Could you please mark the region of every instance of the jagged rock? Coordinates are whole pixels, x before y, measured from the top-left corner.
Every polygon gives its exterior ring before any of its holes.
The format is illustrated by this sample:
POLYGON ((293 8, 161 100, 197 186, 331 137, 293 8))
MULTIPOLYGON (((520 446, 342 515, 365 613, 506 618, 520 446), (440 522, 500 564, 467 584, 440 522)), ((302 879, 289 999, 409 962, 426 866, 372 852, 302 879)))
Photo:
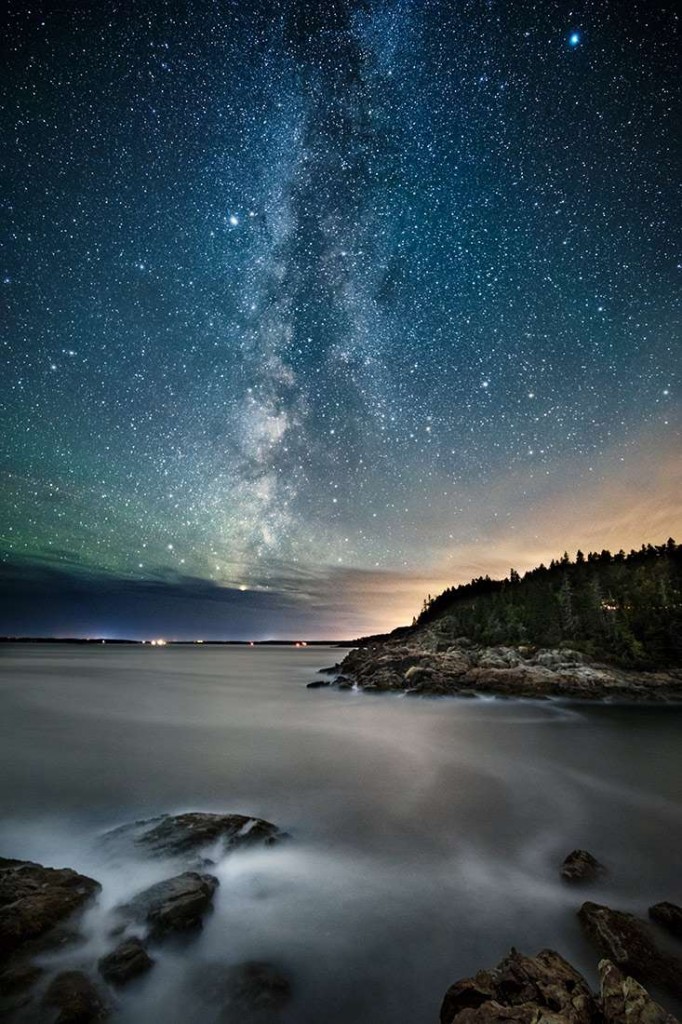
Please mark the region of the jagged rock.
POLYGON ((565 859, 560 870, 561 877, 566 881, 572 883, 583 883, 595 881, 606 873, 606 868, 588 851, 578 849, 571 852, 565 859))
POLYGON ((48 988, 43 1001, 45 1005, 58 1009, 58 1014, 54 1024, 93 1024, 106 1019, 109 1014, 109 1009, 94 984, 80 971, 67 971, 56 976, 48 988))
POLYGON ((651 906, 648 911, 650 917, 658 924, 666 929, 678 938, 682 938, 682 908, 670 902, 664 901, 651 906))
POLYGON ((647 991, 634 979, 625 975, 607 958, 599 962, 599 971, 601 987, 601 1006, 604 1024, 678 1024, 677 1020, 662 1007, 651 999, 647 991))
POLYGON ((159 936, 172 932, 184 931, 201 927, 203 917, 211 905, 214 893, 219 884, 218 879, 211 875, 192 872, 185 872, 172 878, 155 884, 139 893, 128 903, 118 908, 119 913, 128 918, 149 925, 153 934, 159 936))
POLYGON ((597 1015, 596 1003, 583 977, 557 953, 551 950, 543 950, 535 956, 526 956, 513 949, 493 970, 479 972, 473 977, 456 982, 445 995, 440 1012, 440 1024, 490 1024, 513 1021, 523 1024, 590 1024, 597 1015))
POLYGON ((578 916, 588 936, 603 953, 627 974, 642 982, 651 982, 665 987, 678 997, 682 998, 682 958, 659 948, 648 925, 633 915, 591 902, 585 902, 579 910, 578 916))
POLYGON ((195 853, 205 847, 220 842, 226 851, 262 844, 269 846, 289 837, 276 826, 263 819, 237 814, 224 815, 206 812, 189 812, 177 815, 167 815, 123 825, 106 833, 103 839, 108 844, 132 842, 136 849, 154 854, 181 855, 195 853))
POLYGON ((0 956, 8 956, 17 952, 28 943, 35 944, 35 940, 48 941, 53 938, 55 942, 61 937, 55 933, 58 926, 62 926, 77 911, 83 908, 101 888, 97 881, 67 868, 61 869, 49 868, 30 862, 0 858, 0 956))
POLYGON ((154 965, 154 960, 150 957, 141 941, 137 938, 130 938, 119 944, 113 951, 101 958, 98 962, 98 968, 102 976, 109 982, 116 985, 122 985, 133 978, 149 970, 154 965))

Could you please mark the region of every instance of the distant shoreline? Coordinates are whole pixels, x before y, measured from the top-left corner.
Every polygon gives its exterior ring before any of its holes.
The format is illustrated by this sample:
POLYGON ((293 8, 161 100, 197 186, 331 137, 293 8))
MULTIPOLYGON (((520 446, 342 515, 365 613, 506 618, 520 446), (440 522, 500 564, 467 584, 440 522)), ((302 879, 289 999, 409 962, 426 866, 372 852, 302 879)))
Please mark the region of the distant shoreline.
POLYGON ((0 636, 0 644, 45 644, 98 645, 173 646, 275 646, 302 647, 329 646, 343 648, 356 646, 357 641, 343 640, 299 640, 283 639, 259 640, 168 640, 159 645, 157 641, 98 637, 92 638, 68 637, 0 636))

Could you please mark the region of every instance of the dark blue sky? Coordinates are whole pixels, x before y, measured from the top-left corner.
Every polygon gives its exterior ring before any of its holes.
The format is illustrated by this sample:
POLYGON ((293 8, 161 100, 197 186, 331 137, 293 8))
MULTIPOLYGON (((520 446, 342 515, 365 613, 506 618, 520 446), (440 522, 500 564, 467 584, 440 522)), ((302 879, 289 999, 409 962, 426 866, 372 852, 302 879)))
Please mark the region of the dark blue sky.
POLYGON ((679 96, 673 13, 647 4, 462 2, 202 3, 11 5, 4 38, 2 297, 3 319, 0 631, 196 636, 340 635, 393 626, 417 611, 424 593, 482 572, 508 572, 571 549, 659 542, 679 528, 679 227, 674 140, 679 96))

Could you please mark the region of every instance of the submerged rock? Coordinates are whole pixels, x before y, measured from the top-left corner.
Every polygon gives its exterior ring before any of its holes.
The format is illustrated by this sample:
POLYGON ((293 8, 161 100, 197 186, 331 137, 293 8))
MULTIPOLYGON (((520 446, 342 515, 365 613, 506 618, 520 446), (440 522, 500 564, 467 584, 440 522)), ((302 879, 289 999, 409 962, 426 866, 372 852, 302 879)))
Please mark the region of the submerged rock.
POLYGON ((90 1024, 107 1019, 109 1012, 108 1006, 93 983, 80 971, 67 971, 56 976, 46 991, 43 1002, 47 1006, 56 1008, 58 1012, 54 1024, 90 1024))
POLYGON ((578 849, 571 852, 565 859, 560 870, 561 877, 566 881, 572 883, 582 883, 595 881, 606 873, 606 868, 588 851, 578 849))
POLYGON ((306 688, 313 689, 328 687, 332 687, 332 680, 326 679, 315 679, 307 684, 306 688))
POLYGON ((203 917, 212 905, 213 896, 219 884, 218 879, 211 875, 194 872, 185 872, 172 878, 155 884, 139 893, 130 901, 117 909, 123 916, 148 925, 154 935, 159 937, 168 933, 184 931, 201 927, 203 917))
POLYGON ((664 901, 651 906, 648 911, 649 915, 651 919, 677 937, 682 939, 682 908, 670 902, 664 901))
POLYGON ((281 1010, 290 1002, 292 995, 292 986, 288 975, 270 962, 250 961, 229 966, 219 962, 211 962, 198 965, 192 975, 193 987, 214 1020, 215 1007, 220 1007, 218 1019, 230 1024, 237 1020, 242 1024, 266 1024, 277 1019, 281 1010))
POLYGON ((67 868, 61 869, 49 868, 30 862, 0 858, 0 956, 14 955, 29 943, 34 945, 38 939, 43 943, 60 941, 64 933, 57 934, 57 926, 62 926, 91 900, 101 887, 97 881, 67 868))
POLYGON ((155 961, 150 957, 139 938, 129 938, 121 943, 111 952, 98 961, 98 969, 105 980, 115 985, 122 985, 137 976, 151 969, 155 961))
POLYGON ((542 1021, 554 1024, 591 1024, 597 1013, 596 1002, 584 978, 565 960, 553 950, 543 950, 535 956, 527 956, 513 950, 495 969, 479 972, 473 977, 458 981, 446 992, 440 1011, 440 1024, 491 1024, 504 1021, 517 1021, 521 1024, 535 1024, 542 1021))
POLYGON ((601 987, 601 1007, 604 1024, 678 1024, 676 1019, 652 999, 644 987, 631 977, 625 976, 608 958, 599 962, 599 971, 601 987))
POLYGON ((108 843, 131 842, 136 849, 153 854, 174 855, 193 854, 210 845, 220 842, 226 851, 262 844, 268 847, 289 837, 275 825, 263 819, 237 814, 224 815, 206 812, 190 812, 177 815, 165 815, 124 825, 107 832, 103 838, 108 843))
POLYGON ((603 953, 627 974, 640 981, 649 982, 663 986, 678 997, 682 999, 682 958, 659 948, 648 925, 631 914, 619 911, 591 902, 585 902, 579 911, 578 916, 588 936, 603 953))
POLYGON ((245 962, 229 969, 227 979, 228 1007, 231 1015, 237 1014, 240 1021, 256 1024, 256 1022, 269 1020, 289 1003, 292 993, 291 984, 287 976, 271 964, 264 962, 245 962))

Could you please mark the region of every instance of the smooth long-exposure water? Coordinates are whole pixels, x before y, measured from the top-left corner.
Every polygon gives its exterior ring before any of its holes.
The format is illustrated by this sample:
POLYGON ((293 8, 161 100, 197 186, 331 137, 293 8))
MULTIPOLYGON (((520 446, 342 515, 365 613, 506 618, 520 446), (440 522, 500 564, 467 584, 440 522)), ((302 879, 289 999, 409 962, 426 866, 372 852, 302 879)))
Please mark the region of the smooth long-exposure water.
POLYGON ((582 937, 575 912, 584 897, 643 914, 654 901, 680 899, 682 765, 679 709, 373 696, 305 689, 317 669, 338 659, 338 650, 315 648, 116 647, 16 646, 0 650, 0 854, 83 871, 104 884, 99 904, 85 917, 86 944, 63 949, 53 960, 60 966, 89 966, 112 945, 106 934, 106 910, 170 872, 164 861, 115 861, 96 840, 107 827, 166 811, 207 810, 263 816, 292 833, 293 840, 279 847, 231 854, 212 869, 221 879, 214 910, 200 934, 181 946, 158 947, 156 967, 116 997, 115 1023, 226 1021, 201 984, 203 964, 270 960, 291 974, 295 994, 282 1023, 431 1024, 450 982, 498 961, 512 945, 531 953, 547 946, 557 949, 594 981, 598 956, 582 937), (587 894, 561 884, 557 866, 573 847, 586 847, 610 867, 610 876, 587 894))

